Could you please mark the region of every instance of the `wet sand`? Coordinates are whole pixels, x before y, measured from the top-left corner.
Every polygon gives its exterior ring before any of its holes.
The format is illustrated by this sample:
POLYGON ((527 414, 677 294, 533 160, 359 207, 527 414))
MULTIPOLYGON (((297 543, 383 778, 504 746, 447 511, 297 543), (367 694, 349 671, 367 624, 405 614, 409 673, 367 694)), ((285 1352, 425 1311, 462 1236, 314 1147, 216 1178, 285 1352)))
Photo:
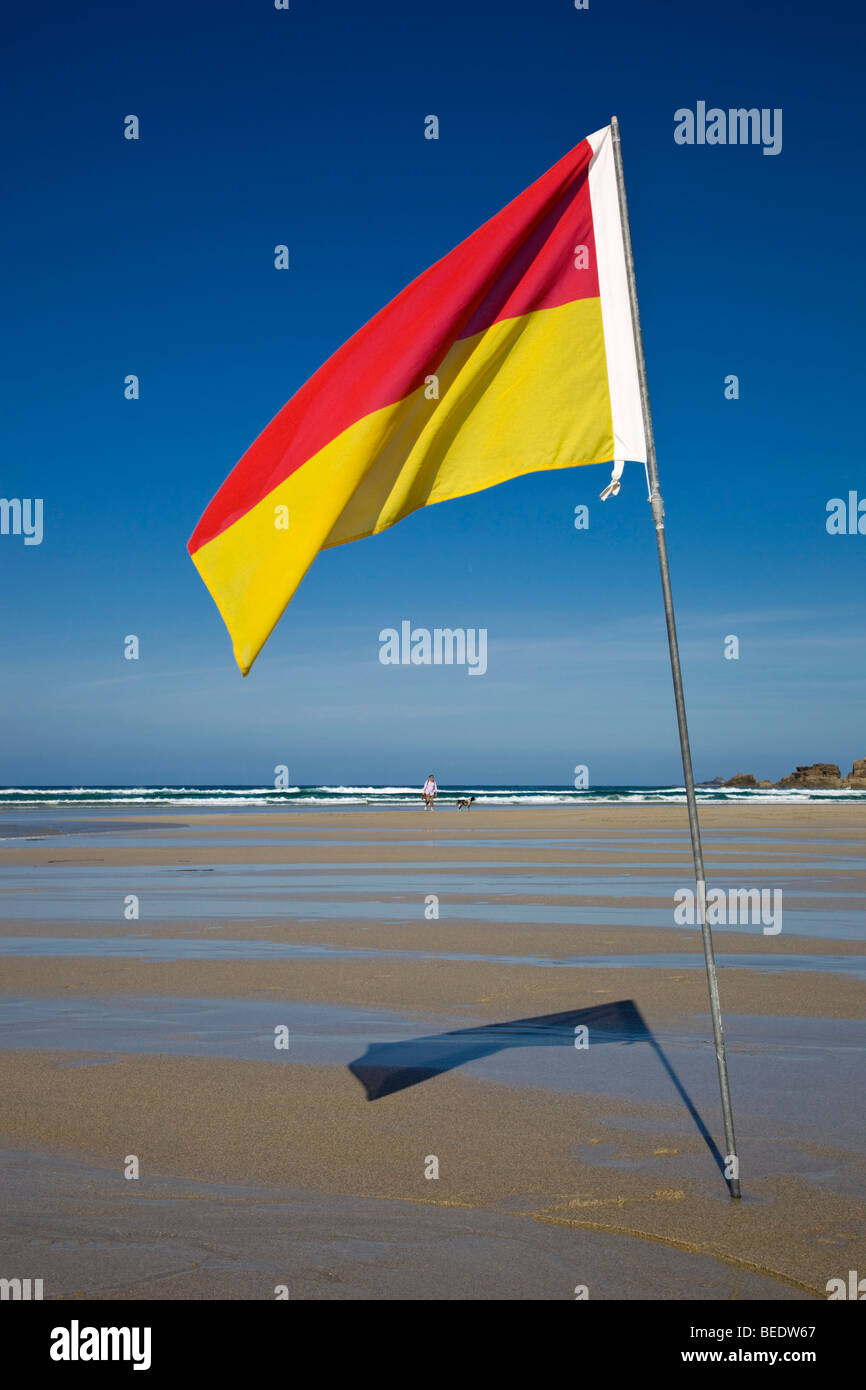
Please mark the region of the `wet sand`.
POLYGON ((713 1147, 722 1145, 718 1092, 698 931, 674 924, 670 885, 691 883, 684 809, 640 807, 298 813, 146 813, 112 818, 110 829, 65 812, 68 831, 41 840, 7 839, 0 850, 0 1143, 11 1153, 2 1187, 13 1219, 3 1261, 45 1281, 46 1297, 272 1297, 275 1282, 288 1283, 295 1298, 573 1298, 577 1282, 600 1298, 822 1298, 827 1280, 865 1266, 863 939, 852 928, 866 903, 866 807, 846 805, 703 808, 709 886, 784 888, 783 931, 765 936, 759 923, 721 926, 715 933, 745 1199, 731 1203, 713 1147), (231 894, 215 883, 225 865, 238 870, 231 894), (140 1178, 123 1178, 127 1155, 139 1158, 140 1178), (126 895, 139 896, 139 917, 123 917, 126 895), (544 920, 552 904, 567 909, 564 922, 544 920), (272 902, 264 865, 279 875, 272 902))

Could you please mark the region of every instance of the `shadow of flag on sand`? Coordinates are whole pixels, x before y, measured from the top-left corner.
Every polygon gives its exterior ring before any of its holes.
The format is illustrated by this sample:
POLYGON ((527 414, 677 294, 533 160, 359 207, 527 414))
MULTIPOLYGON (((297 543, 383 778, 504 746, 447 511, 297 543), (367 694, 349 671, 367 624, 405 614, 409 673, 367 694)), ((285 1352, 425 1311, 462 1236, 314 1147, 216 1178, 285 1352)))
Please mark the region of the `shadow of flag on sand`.
POLYGON ((426 1081, 448 1071, 512 1047, 574 1047, 576 1028, 586 1026, 590 1046, 602 1043, 650 1043, 723 1174, 725 1163, 716 1145, 689 1096, 633 1000, 623 1000, 584 1009, 508 1021, 369 1046, 363 1057, 349 1064, 349 1069, 364 1087, 367 1101, 378 1100, 426 1081))
POLYGON ((474 1027, 441 1034, 369 1046, 364 1056, 348 1067, 364 1087, 370 1102, 425 1081, 442 1073, 513 1047, 574 1046, 576 1028, 587 1027, 589 1043, 654 1041, 639 1010, 631 999, 583 1009, 474 1027))

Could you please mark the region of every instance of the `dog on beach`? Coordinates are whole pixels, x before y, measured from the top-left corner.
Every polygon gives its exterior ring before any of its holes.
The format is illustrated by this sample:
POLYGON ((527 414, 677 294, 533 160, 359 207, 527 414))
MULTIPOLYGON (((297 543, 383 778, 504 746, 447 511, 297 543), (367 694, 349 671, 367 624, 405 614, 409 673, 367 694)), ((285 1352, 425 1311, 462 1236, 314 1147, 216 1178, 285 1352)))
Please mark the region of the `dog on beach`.
POLYGON ((467 798, 461 798, 457 800, 457 810, 464 809, 468 811, 476 798, 474 795, 467 798))

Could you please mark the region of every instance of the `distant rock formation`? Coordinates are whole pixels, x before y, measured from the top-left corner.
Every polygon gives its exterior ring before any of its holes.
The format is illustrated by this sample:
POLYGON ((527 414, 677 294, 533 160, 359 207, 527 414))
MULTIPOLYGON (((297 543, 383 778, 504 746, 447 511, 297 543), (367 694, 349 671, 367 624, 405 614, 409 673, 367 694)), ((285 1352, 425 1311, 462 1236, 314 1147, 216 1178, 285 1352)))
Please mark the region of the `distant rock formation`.
POLYGON ((845 785, 841 777, 839 765, 833 764, 817 763, 812 765, 798 766, 793 773, 776 783, 777 788, 810 788, 839 789, 845 785))
POLYGON ((854 759, 851 772, 846 776, 842 776, 839 765, 823 763, 798 766, 793 773, 774 783, 767 780, 758 780, 752 773, 739 773, 727 780, 720 777, 697 785, 704 787, 721 787, 755 789, 779 788, 828 789, 843 789, 866 790, 866 758, 854 759))
POLYGON ((850 787, 854 789, 862 789, 866 790, 866 758, 854 760, 851 773, 845 779, 845 783, 850 787))

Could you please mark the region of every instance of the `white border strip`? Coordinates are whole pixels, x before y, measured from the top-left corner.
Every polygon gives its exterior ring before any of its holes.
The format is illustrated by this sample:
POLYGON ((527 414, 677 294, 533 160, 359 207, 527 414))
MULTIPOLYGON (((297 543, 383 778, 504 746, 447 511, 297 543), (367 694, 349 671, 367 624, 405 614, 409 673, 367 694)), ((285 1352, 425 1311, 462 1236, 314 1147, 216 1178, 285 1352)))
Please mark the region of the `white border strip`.
POLYGON ((614 459, 647 463, 647 450, 643 424, 636 355, 632 324, 611 131, 609 126, 587 137, 593 153, 589 168, 589 186, 596 252, 614 439, 614 459))

